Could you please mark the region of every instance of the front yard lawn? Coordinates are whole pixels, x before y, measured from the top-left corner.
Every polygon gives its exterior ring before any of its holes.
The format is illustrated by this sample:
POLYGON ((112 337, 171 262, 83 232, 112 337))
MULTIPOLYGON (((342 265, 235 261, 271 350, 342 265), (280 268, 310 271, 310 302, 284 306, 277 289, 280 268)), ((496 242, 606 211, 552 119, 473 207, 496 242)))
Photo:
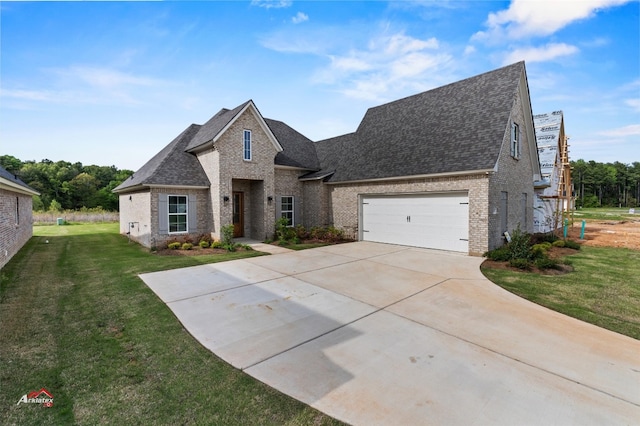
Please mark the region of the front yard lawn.
POLYGON ((594 247, 583 246, 581 250, 570 256, 574 271, 563 275, 542 275, 528 272, 483 268, 482 271, 486 277, 503 288, 533 302, 573 317, 640 340, 640 251, 622 248, 594 247))
POLYGON ((0 425, 23 424, 120 424, 124 425, 195 424, 273 424, 282 425, 315 424, 340 424, 333 419, 270 388, 224 362, 203 347, 185 331, 168 308, 136 277, 140 273, 260 255, 253 251, 201 256, 161 256, 151 253, 117 233, 118 224, 87 224, 62 226, 39 226, 34 228, 35 235, 0 273, 0 425), (53 407, 47 409, 40 404, 16 404, 24 394, 46 388, 54 397, 53 407))

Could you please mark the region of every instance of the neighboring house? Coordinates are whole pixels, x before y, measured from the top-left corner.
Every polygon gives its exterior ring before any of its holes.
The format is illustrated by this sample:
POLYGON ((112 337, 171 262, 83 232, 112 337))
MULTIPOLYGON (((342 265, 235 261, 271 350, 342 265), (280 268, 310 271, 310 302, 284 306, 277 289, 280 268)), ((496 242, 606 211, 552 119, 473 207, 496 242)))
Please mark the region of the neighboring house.
POLYGON ((534 216, 534 232, 539 233, 550 232, 562 226, 563 214, 569 211, 572 207, 572 200, 571 179, 567 140, 564 129, 563 111, 553 111, 555 112, 534 115, 534 125, 536 133, 536 141, 540 163, 542 180, 535 183, 534 216))
POLYGON ((14 175, 0 166, 0 268, 4 267, 9 261, 33 235, 32 204, 32 196, 40 194, 14 175))
POLYGON ((261 240, 273 236, 275 218, 286 217, 293 224, 307 227, 333 225, 355 239, 457 251, 477 255, 504 244, 503 233, 518 228, 533 232, 534 181, 541 180, 525 64, 522 62, 412 96, 369 109, 355 132, 325 140, 313 142, 282 122, 264 118, 251 100, 231 110, 223 109, 203 125, 191 125, 132 176, 115 189, 120 199, 121 232, 149 247, 158 246, 172 238, 188 236, 195 239, 204 233, 220 239, 221 226, 233 223, 235 235, 261 240))

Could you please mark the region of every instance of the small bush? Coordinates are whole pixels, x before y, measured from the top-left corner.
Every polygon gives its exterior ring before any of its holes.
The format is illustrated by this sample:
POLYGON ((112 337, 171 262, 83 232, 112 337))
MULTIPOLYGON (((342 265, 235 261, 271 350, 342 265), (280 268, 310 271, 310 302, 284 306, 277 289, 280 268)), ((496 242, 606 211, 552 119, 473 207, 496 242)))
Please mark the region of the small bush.
POLYGON ((168 245, 167 245, 169 249, 175 250, 181 247, 181 243, 177 242, 170 242, 172 243, 168 243, 168 245))
POLYGON ((564 245, 566 245, 564 240, 557 240, 552 243, 552 244, 554 247, 558 247, 561 248, 566 246, 564 245))
POLYGON ((507 246, 500 247, 485 253, 484 256, 491 260, 496 261, 507 261, 511 259, 511 255, 510 251, 507 246))
POLYGON ((507 245, 511 254, 511 259, 525 259, 527 260, 532 258, 533 254, 531 250, 531 237, 528 233, 521 231, 519 227, 513 231, 511 237, 511 241, 507 245))
POLYGON ((576 250, 580 250, 581 249, 581 245, 577 242, 570 240, 565 240, 565 247, 576 250))
POLYGON ((532 242, 535 243, 543 243, 545 242, 552 243, 560 238, 553 233, 537 233, 532 236, 532 242))
POLYGON ((205 249, 211 246, 210 245, 206 240, 202 240, 199 242, 199 246, 204 249, 205 249))
POLYGON ((531 268, 531 264, 529 260, 528 259, 518 258, 514 258, 516 259, 511 259, 509 262, 510 266, 523 270, 530 270, 531 268))
POLYGON ((191 250, 193 246, 193 244, 192 243, 191 243, 186 242, 181 245, 182 250, 191 250))
POLYGON ((221 239, 223 248, 227 248, 233 246, 233 242, 234 226, 233 224, 228 224, 230 225, 226 225, 221 228, 222 234, 222 239, 221 239))
POLYGON ((289 221, 286 217, 281 217, 276 221, 275 226, 275 235, 280 244, 284 242, 291 242, 297 235, 296 229, 289 226, 289 221))
POLYGON ((214 249, 217 249, 224 248, 224 246, 222 242, 220 241, 215 241, 211 243, 210 247, 214 249))
POLYGON ((213 241, 210 234, 202 234, 198 236, 197 241, 199 241, 201 243, 203 241, 207 242, 209 245, 210 246, 213 241))
POLYGON ((545 243, 536 244, 531 247, 532 255, 533 258, 541 258, 545 257, 548 251, 551 247, 550 243, 545 242, 545 243))
POLYGON ((536 267, 540 269, 546 270, 547 269, 560 269, 558 261, 551 259, 547 257, 538 258, 535 262, 536 267))

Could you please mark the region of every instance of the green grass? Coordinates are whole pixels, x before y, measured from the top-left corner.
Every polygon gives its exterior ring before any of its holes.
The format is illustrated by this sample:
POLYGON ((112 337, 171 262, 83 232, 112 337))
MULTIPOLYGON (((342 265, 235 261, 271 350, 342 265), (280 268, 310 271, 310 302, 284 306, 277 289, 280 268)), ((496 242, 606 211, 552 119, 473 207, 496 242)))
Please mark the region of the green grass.
POLYGON ((0 419, 2 425, 120 424, 125 425, 208 424, 339 424, 335 420, 268 387, 222 361, 195 341, 183 328, 173 314, 136 276, 140 273, 260 255, 256 252, 239 252, 218 256, 161 256, 151 253, 117 233, 118 224, 65 225, 34 228, 35 235, 0 272, 0 419), (48 409, 35 404, 15 405, 22 395, 44 387, 54 395, 54 406, 48 409))
POLYGON ((316 243, 301 243, 297 244, 293 243, 284 245, 281 245, 281 247, 293 250, 298 250, 296 251, 326 246, 333 244, 326 242, 318 242, 316 243))
POLYGON ((486 277, 498 285, 526 299, 567 315, 640 340, 640 252, 628 249, 588 247, 583 247, 578 253, 569 257, 575 270, 565 275, 551 276, 497 269, 482 269, 486 277))
POLYGON ((578 221, 583 219, 592 220, 640 220, 640 208, 635 208, 635 214, 629 214, 629 208, 606 208, 583 208, 573 211, 574 220, 578 221))

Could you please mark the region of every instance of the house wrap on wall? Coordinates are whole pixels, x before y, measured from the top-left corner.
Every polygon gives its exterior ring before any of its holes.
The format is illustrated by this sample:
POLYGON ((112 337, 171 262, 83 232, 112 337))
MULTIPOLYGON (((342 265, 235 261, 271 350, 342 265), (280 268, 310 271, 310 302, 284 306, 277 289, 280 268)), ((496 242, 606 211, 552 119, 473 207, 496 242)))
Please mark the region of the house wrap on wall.
POLYGON ((564 129, 563 111, 553 111, 555 112, 534 115, 534 124, 536 135, 536 141, 540 163, 542 180, 535 183, 534 214, 534 232, 539 233, 550 232, 562 226, 563 218, 567 212, 573 208, 572 201, 571 171, 570 166, 567 139, 564 129))
POLYGON ((333 225, 356 239, 456 251, 477 255, 504 244, 503 232, 518 228, 530 232, 534 229, 534 185, 541 177, 525 64, 521 62, 369 109, 355 132, 314 142, 281 121, 264 118, 252 100, 231 109, 222 109, 203 125, 192 124, 115 190, 120 196, 120 230, 147 247, 159 246, 174 238, 188 236, 194 239, 204 234, 220 238, 222 225, 234 224, 234 236, 262 240, 272 236, 276 219, 284 216, 293 224, 307 227, 333 225))

